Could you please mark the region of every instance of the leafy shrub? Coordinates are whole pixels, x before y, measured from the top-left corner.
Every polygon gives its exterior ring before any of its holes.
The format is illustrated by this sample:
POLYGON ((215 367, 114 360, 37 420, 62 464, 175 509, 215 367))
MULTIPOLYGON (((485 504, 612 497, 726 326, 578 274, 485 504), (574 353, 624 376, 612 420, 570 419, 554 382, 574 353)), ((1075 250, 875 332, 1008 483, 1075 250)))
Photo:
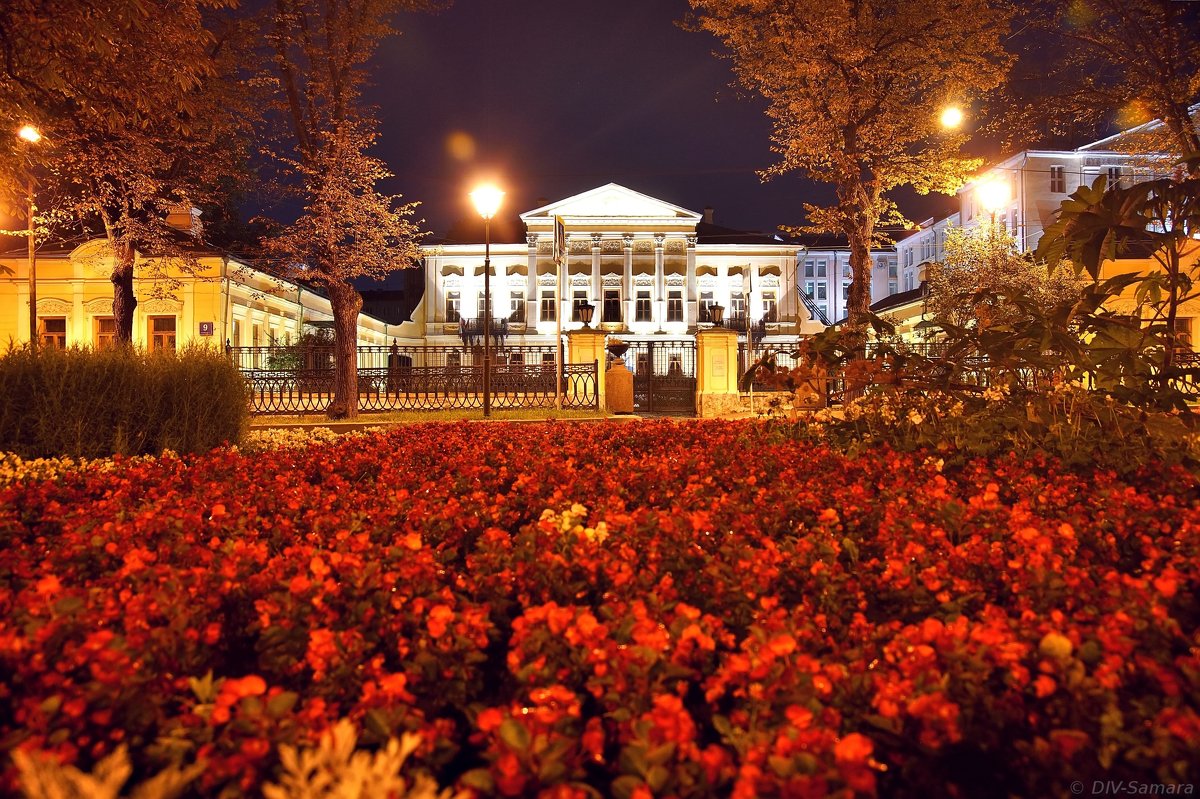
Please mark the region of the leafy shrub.
POLYGON ((177 354, 118 348, 97 351, 86 348, 58 349, 10 349, 0 359, 0 448, 26 458, 65 456, 94 458, 117 454, 155 454, 167 449, 183 452, 200 452, 240 438, 248 419, 245 383, 232 363, 221 352, 201 347, 187 347, 177 354))

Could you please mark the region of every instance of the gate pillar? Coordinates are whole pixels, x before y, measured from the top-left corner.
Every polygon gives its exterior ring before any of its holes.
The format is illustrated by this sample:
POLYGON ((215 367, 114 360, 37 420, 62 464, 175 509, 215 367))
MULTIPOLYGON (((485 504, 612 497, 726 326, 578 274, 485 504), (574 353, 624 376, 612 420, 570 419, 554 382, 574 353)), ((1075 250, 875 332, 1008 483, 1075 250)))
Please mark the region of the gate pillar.
POLYGON ((606 398, 604 374, 606 362, 605 343, 606 334, 598 330, 587 328, 567 332, 568 344, 566 358, 566 363, 575 364, 597 364, 597 376, 598 408, 604 410, 606 398))
POLYGON ((697 417, 708 418, 740 413, 741 409, 738 387, 738 341, 736 331, 715 327, 698 331, 696 335, 697 346, 696 363, 697 384, 695 397, 697 417))

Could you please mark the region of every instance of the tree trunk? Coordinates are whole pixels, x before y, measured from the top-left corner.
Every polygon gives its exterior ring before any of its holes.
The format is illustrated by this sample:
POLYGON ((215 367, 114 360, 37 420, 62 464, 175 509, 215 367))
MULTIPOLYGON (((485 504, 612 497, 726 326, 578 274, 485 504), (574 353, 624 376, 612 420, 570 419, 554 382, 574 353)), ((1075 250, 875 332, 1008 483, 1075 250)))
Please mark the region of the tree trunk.
POLYGON ((870 245, 872 230, 870 223, 863 223, 855 230, 847 230, 850 254, 850 265, 852 277, 847 304, 847 317, 846 328, 851 337, 850 342, 861 354, 865 348, 867 317, 870 312, 872 272, 873 264, 870 254, 870 245))
POLYGON ((358 409, 357 365, 357 319, 362 306, 362 297, 350 283, 342 282, 327 286, 334 318, 334 397, 326 412, 330 419, 352 419, 357 417, 358 409))
POLYGON ((135 250, 130 243, 113 244, 116 255, 116 263, 110 278, 113 285, 113 311, 116 327, 116 341, 121 344, 128 345, 132 343, 134 314, 137 303, 134 291, 134 274, 135 250))

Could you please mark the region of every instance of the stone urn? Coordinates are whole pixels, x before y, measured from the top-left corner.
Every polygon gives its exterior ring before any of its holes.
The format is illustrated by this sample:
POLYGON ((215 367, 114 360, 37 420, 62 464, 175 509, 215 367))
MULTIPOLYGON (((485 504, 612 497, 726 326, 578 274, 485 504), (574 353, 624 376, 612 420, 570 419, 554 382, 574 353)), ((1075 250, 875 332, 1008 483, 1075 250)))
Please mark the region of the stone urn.
POLYGON ((629 343, 619 339, 611 339, 606 346, 607 352, 611 355, 615 362, 619 362, 624 364, 623 357, 630 347, 629 343))

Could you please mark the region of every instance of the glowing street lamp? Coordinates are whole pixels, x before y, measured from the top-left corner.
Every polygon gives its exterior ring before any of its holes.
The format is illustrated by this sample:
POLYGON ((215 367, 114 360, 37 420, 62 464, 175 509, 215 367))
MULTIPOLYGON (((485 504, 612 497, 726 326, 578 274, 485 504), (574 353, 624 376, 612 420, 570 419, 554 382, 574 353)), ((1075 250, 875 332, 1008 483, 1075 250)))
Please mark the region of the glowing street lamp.
MULTIPOLYGON (((35 230, 34 216, 35 212, 35 186, 32 171, 30 169, 27 184, 27 229, 29 301, 30 345, 31 349, 36 349, 38 344, 37 336, 38 324, 37 320, 35 230)), ((40 132, 34 125, 24 125, 17 132, 17 137, 30 146, 36 144, 43 140, 40 132)))
POLYGON ((956 106, 948 106, 941 111, 940 118, 940 122, 943 128, 952 129, 959 127, 962 123, 964 119, 964 115, 961 109, 956 106))
POLYGON ((1008 182, 1001 180, 990 180, 979 185, 976 190, 976 197, 981 207, 989 211, 994 225, 997 212, 1007 207, 1011 200, 1011 194, 1008 182))
POLYGON ((484 220, 485 240, 484 305, 484 328, 483 413, 484 417, 490 416, 491 340, 492 324, 490 280, 490 222, 498 210, 505 193, 494 185, 482 185, 471 192, 470 196, 477 211, 484 220))

